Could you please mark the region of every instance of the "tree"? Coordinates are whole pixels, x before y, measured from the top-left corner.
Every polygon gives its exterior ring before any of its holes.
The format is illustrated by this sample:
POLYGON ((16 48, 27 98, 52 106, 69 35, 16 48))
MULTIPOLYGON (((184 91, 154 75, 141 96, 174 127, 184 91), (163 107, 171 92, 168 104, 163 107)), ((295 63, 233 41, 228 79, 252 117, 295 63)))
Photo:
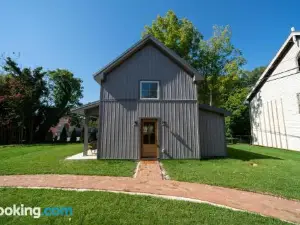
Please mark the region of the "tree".
POLYGON ((192 23, 186 19, 179 19, 173 11, 168 11, 164 17, 158 16, 150 26, 145 26, 142 36, 148 34, 152 35, 187 61, 204 76, 204 81, 198 83, 198 102, 200 103, 213 105, 225 108, 233 113, 229 120, 227 118, 227 129, 229 134, 248 133, 249 129, 247 118, 247 106, 243 105, 244 98, 248 90, 244 83, 252 83, 252 80, 255 80, 255 75, 251 75, 243 72, 242 67, 246 61, 242 55, 241 51, 233 45, 231 39, 232 33, 229 26, 213 26, 213 34, 211 38, 204 40, 202 35, 192 23), (239 130, 242 125, 244 130, 239 130), (241 78, 244 75, 243 82, 241 78))
POLYGON ((29 143, 33 141, 39 142, 44 141, 47 133, 50 127, 57 124, 61 117, 69 114, 71 108, 80 105, 79 101, 82 96, 82 81, 74 76, 72 73, 66 70, 59 69, 52 71, 44 71, 42 67, 38 67, 34 69, 28 68, 21 69, 14 60, 9 57, 5 59, 5 65, 3 66, 5 73, 5 78, 2 77, 0 81, 0 105, 1 103, 0 115, 5 115, 7 116, 0 119, 1 124, 4 121, 10 124, 14 121, 18 122, 19 126, 25 127, 27 136, 26 139, 29 143))
MULTIPOLYGON (((21 69, 14 60, 9 57, 5 59, 4 71, 10 76, 11 76, 15 84, 19 84, 16 86, 22 86, 22 88, 16 88, 17 94, 22 97, 22 102, 23 104, 18 107, 22 111, 19 116, 24 117, 23 122, 26 129, 27 138, 28 142, 32 142, 34 136, 34 132, 37 125, 35 119, 38 113, 40 108, 43 104, 48 93, 47 85, 45 80, 46 72, 40 67, 33 69, 27 68, 21 69)), ((43 134, 45 135, 48 130, 43 134)))
POLYGON ((19 93, 22 92, 26 89, 22 83, 12 76, 0 74, 0 127, 5 131, 9 131, 10 133, 4 131, 5 136, 0 142, 3 144, 10 144, 14 142, 16 143, 20 143, 24 140, 24 136, 27 132, 24 132, 24 110, 23 112, 24 104, 24 95, 19 93), (18 139, 13 140, 13 135, 9 134, 13 132, 19 134, 15 136, 18 139))
POLYGON ((98 128, 99 119, 97 118, 92 117, 89 119, 88 126, 88 127, 93 128, 98 128))
POLYGON ((68 114, 70 117, 70 125, 79 128, 83 125, 83 120, 84 120, 83 116, 73 113, 68 114))
POLYGON ((249 109, 248 105, 244 103, 246 97, 249 92, 249 88, 240 88, 242 89, 238 89, 231 94, 228 99, 225 103, 224 106, 227 110, 231 112, 231 116, 226 118, 226 129, 227 127, 226 135, 228 136, 243 135, 250 135, 250 124, 249 113, 249 109))
POLYGON ((202 40, 199 46, 199 57, 196 66, 202 73, 204 77, 204 82, 199 83, 198 94, 198 102, 218 106, 222 106, 229 96, 236 85, 242 73, 242 67, 246 62, 242 55, 241 51, 235 48, 231 41, 231 36, 232 34, 229 26, 222 27, 214 26, 214 32, 212 37, 206 41, 202 40))
POLYGON ((22 111, 22 107, 24 99, 24 95, 19 94, 26 88, 17 80, 17 79, 8 75, 0 75, 0 125, 4 126, 12 123, 21 125, 22 122, 24 122, 21 117, 22 111))
POLYGON ((241 78, 242 84, 245 87, 249 87, 249 88, 253 87, 261 75, 262 75, 266 68, 265 66, 261 66, 256 68, 251 71, 244 71, 241 78))
POLYGON ((67 70, 58 69, 53 71, 49 71, 49 77, 50 83, 49 81, 50 96, 50 100, 52 100, 55 106, 59 108, 63 111, 65 112, 69 110, 71 108, 81 105, 80 101, 79 100, 83 97, 82 93, 83 89, 82 85, 82 80, 74 77, 73 73, 67 70))
POLYGON ((203 37, 202 35, 190 21, 185 18, 181 19, 178 18, 173 11, 169 10, 164 17, 158 16, 153 22, 151 26, 145 26, 142 36, 150 34, 166 45, 169 48, 173 50, 180 56, 189 62, 193 65, 195 60, 194 59, 198 57, 199 45, 200 42, 203 37))
POLYGON ((82 104, 78 101, 84 96, 82 95, 83 89, 82 84, 82 80, 74 77, 72 73, 66 70, 57 69, 53 71, 49 71, 49 83, 48 81, 49 95, 47 101, 47 106, 42 109, 40 114, 41 120, 39 128, 36 136, 38 140, 42 141, 43 136, 47 131, 50 127, 57 124, 60 118, 66 115, 70 115, 70 109, 82 104))
POLYGON ((198 84, 199 86, 198 100, 200 103, 209 104, 217 106, 221 106, 230 94, 230 92, 241 75, 242 71, 241 67, 245 64, 245 60, 242 56, 241 51, 234 47, 231 41, 231 31, 229 26, 221 27, 215 26, 213 27, 214 31, 213 36, 207 40, 203 40, 203 36, 191 22, 185 18, 181 19, 178 18, 173 11, 168 11, 164 17, 158 16, 153 22, 151 26, 145 26, 142 36, 148 34, 152 35, 189 62, 192 66, 203 74, 205 80, 198 84))
POLYGON ((68 138, 67 131, 67 130, 65 126, 64 126, 60 135, 60 137, 59 141, 63 143, 67 142, 67 136, 68 138))
POLYGON ((76 128, 74 128, 71 134, 70 142, 73 143, 75 143, 77 140, 77 135, 76 128))
POLYGON ((227 136, 246 135, 250 135, 251 131, 250 130, 249 105, 244 103, 249 92, 258 79, 266 68, 262 66, 256 68, 251 71, 243 71, 242 75, 235 84, 234 88, 232 90, 230 95, 226 101, 224 102, 223 107, 232 113, 232 115, 226 118, 226 123, 227 133, 226 131, 227 136))

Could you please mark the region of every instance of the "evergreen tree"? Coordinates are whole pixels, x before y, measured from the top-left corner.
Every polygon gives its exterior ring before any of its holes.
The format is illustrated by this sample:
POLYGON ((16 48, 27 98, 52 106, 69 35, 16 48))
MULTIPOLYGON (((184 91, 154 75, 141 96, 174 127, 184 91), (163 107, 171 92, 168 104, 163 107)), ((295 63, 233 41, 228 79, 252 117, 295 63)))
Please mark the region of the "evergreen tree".
POLYGON ((59 138, 60 142, 64 143, 67 142, 67 136, 68 138, 67 133, 67 131, 65 126, 64 126, 60 135, 60 140, 59 138))
POLYGON ((71 134, 70 142, 73 143, 75 143, 77 138, 77 135, 76 128, 74 128, 71 134))

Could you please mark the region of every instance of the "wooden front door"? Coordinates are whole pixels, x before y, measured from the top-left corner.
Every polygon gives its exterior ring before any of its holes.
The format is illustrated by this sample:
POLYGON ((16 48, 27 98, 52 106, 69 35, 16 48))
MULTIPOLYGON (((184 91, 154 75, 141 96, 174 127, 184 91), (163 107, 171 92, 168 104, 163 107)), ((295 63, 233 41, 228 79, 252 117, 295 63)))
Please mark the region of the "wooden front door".
POLYGON ((142 119, 141 126, 141 157, 144 158, 156 158, 158 157, 158 153, 157 134, 157 120, 155 119, 142 119))

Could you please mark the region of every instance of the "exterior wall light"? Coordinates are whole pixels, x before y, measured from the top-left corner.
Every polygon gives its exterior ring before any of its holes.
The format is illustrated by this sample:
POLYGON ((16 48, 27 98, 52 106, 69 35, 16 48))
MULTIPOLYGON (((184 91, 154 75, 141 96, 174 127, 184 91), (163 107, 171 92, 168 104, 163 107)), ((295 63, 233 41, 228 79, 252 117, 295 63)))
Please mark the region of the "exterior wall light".
POLYGON ((167 126, 167 122, 166 121, 162 121, 161 124, 163 126, 167 126))

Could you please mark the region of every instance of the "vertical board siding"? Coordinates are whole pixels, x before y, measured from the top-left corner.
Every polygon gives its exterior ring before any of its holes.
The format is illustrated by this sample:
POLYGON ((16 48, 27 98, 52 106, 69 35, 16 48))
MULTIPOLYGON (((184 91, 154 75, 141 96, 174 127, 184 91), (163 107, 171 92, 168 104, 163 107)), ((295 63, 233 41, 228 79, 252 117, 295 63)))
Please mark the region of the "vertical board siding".
POLYGON ((154 46, 148 45, 136 53, 107 75, 101 87, 101 112, 100 117, 101 125, 98 157, 105 159, 139 159, 141 148, 140 120, 143 118, 155 118, 158 120, 159 158, 200 158, 198 108, 196 87, 191 76, 154 46), (155 101, 145 101, 139 100, 139 82, 142 80, 150 80, 159 81, 160 85, 160 93, 159 100, 155 101), (162 122, 166 122, 167 126, 162 126, 162 122), (137 126, 134 125, 135 121, 139 122, 137 126))
POLYGON ((300 73, 298 68, 299 66, 296 59, 299 53, 299 47, 295 43, 282 59, 271 75, 253 98, 250 103, 252 138, 252 144, 270 147, 289 149, 300 151, 300 116, 297 98, 297 93, 300 93, 300 73))
POLYGON ((206 158, 220 156, 227 156, 227 152, 225 135, 225 131, 224 116, 214 113, 202 110, 199 110, 199 122, 200 138, 201 158, 206 158))
POLYGON ((145 117, 158 119, 158 130, 159 154, 161 159, 174 158, 178 159, 183 158, 200 158, 199 138, 198 129, 198 111, 196 101, 192 102, 166 102, 140 101, 125 100, 121 101, 102 101, 103 113, 101 117, 101 124, 102 124, 100 148, 99 158, 110 159, 140 159, 140 119, 145 117), (162 126, 162 121, 166 121, 167 126, 162 126), (139 122, 138 126, 134 126, 135 121, 139 122), (161 153, 164 148, 165 153, 161 153))
POLYGON ((179 99, 184 100, 192 100, 197 99, 197 95, 195 85, 193 82, 193 78, 189 75, 180 67, 163 54, 152 45, 149 45, 136 53, 128 59, 120 66, 116 68, 106 76, 106 79, 101 88, 103 88, 102 95, 102 100, 131 99, 139 99, 139 84, 140 80, 153 80, 160 81, 160 99, 163 100, 179 99))
POLYGON ((282 103, 281 99, 276 99, 269 101, 264 101, 260 100, 259 103, 254 98, 250 105, 252 120, 251 119, 252 127, 252 134, 253 144, 271 147, 288 149, 288 143, 289 137, 286 132, 286 122, 284 115, 285 108, 282 103))
POLYGON ((131 109, 136 108, 136 102, 131 101, 127 102, 102 102, 101 105, 103 108, 103 113, 101 117, 101 134, 100 149, 99 158, 104 158, 111 159, 115 158, 124 159, 139 159, 139 153, 140 152, 136 151, 138 143, 137 142, 138 127, 134 126, 134 122, 136 119, 136 111, 131 109))

